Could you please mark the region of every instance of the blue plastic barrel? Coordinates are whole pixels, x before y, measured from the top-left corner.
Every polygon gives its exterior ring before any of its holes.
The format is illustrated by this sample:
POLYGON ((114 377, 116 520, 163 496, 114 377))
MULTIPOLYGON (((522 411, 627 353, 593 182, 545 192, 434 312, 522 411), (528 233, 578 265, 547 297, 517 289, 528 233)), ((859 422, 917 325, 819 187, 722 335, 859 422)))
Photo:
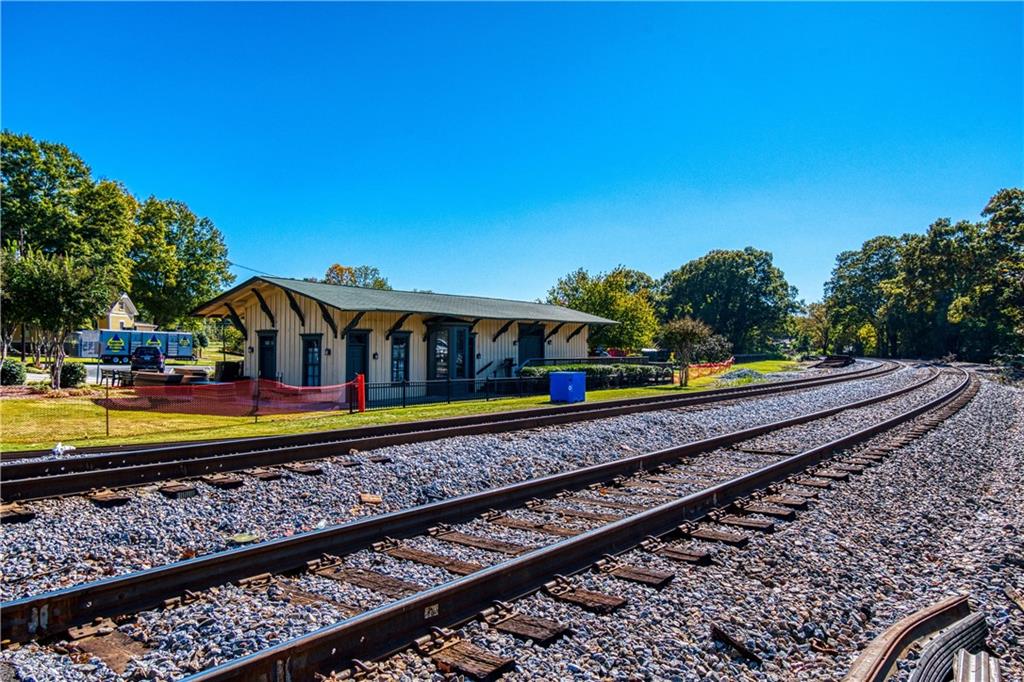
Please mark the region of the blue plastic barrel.
POLYGON ((586 372, 553 372, 549 374, 550 380, 549 386, 550 392, 550 398, 552 402, 562 402, 571 403, 584 401, 586 394, 586 372))

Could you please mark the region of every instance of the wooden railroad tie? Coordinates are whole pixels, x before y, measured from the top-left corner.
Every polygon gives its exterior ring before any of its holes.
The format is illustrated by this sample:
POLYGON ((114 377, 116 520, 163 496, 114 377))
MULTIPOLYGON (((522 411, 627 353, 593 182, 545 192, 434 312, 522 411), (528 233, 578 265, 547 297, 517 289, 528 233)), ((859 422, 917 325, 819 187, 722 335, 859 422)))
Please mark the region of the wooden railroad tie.
POLYGON ((480 616, 482 620, 497 631, 510 634, 521 639, 530 640, 539 645, 546 646, 570 630, 568 626, 553 620, 524 614, 515 611, 510 604, 498 600, 495 605, 481 612, 480 616))
POLYGON ((532 500, 526 503, 527 508, 535 512, 553 513, 572 518, 578 518, 595 521, 608 522, 616 521, 624 517, 620 514, 583 511, 557 507, 540 500, 532 500))
POLYGON ((738 533, 731 532, 691 523, 679 525, 678 530, 683 536, 699 540, 711 542, 717 542, 737 547, 741 547, 747 544, 749 540, 748 536, 738 533))
POLYGON ((121 506, 126 504, 131 500, 127 495, 104 488, 105 489, 96 490, 86 495, 87 499, 102 508, 109 508, 121 506))
POLYGON ((27 508, 15 502, 11 503, 0 504, 0 523, 4 524, 13 523, 24 523, 30 521, 35 517, 35 513, 27 508))
POLYGON ((709 513, 708 518, 716 523, 769 533, 774 532, 775 528, 774 522, 769 520, 731 514, 718 510, 709 513))
POLYGON ((563 576, 556 576, 555 580, 549 582, 544 585, 544 592, 553 598, 573 604, 596 613, 603 614, 609 613, 625 605, 626 599, 619 596, 601 593, 574 587, 568 579, 563 576))
POLYGON ((463 639, 450 630, 435 627, 430 634, 415 640, 415 646, 422 655, 429 657, 441 672, 448 674, 460 674, 478 680, 495 680, 505 673, 513 669, 515 665, 514 659, 501 656, 473 644, 463 639))
POLYGON ((762 500, 752 500, 748 501, 738 501, 731 506, 739 513, 756 514, 773 517, 785 520, 789 520, 795 517, 795 513, 793 509, 787 506, 769 503, 762 500))
POLYGON ((641 542, 640 548, 646 551, 673 561, 703 565, 711 564, 711 554, 704 550, 689 549, 680 545, 667 543, 654 537, 650 536, 641 542))
POLYGON ((239 580, 238 585, 245 588, 258 589, 267 593, 273 590, 282 595, 287 602, 300 605, 330 604, 340 611, 344 617, 351 617, 357 615, 361 612, 360 608, 350 604, 339 602, 333 599, 301 589, 284 581, 270 573, 264 573, 252 577, 239 580))
POLYGON ((424 588, 419 584, 367 569, 348 567, 335 557, 326 557, 322 559, 309 562, 308 567, 312 573, 327 578, 377 592, 385 596, 393 598, 400 598, 420 591, 424 588))
POLYGON ((797 477, 792 480, 794 484, 808 487, 824 489, 829 489, 832 485, 832 481, 825 478, 804 476, 802 477, 797 477))
POLYGON ((482 565, 471 562, 464 561, 409 547, 391 538, 387 538, 382 541, 372 544, 374 551, 380 552, 392 557, 426 565, 442 568, 456 575, 466 575, 484 569, 482 565))
POLYGON ((278 480, 282 478, 283 474, 280 470, 260 467, 247 470, 243 472, 259 480, 266 481, 278 480))
POLYGON ((238 476, 220 473, 205 475, 200 477, 201 481, 207 484, 220 489, 232 489, 237 488, 243 485, 243 479, 238 476))
POLYGON ((306 475, 319 475, 323 473, 323 469, 320 465, 312 463, 299 462, 297 463, 290 463, 284 464, 284 468, 291 472, 306 475))
POLYGON ((627 564, 620 559, 605 554, 605 557, 595 563, 594 568, 598 571, 626 581, 634 582, 658 589, 665 587, 675 577, 673 573, 640 567, 627 564))
POLYGON ((747 639, 746 635, 733 626, 715 623, 712 623, 710 631, 712 639, 719 641, 731 647, 743 656, 749 660, 760 663, 762 660, 758 654, 746 646, 745 641, 747 639))
POLYGON ((171 499, 185 499, 197 496, 198 492, 195 486, 190 483, 173 480, 170 480, 156 488, 163 495, 171 499))
POLYGON ((114 622, 105 618, 99 618, 92 623, 78 627, 73 627, 68 630, 69 648, 74 651, 101 659, 111 670, 118 674, 123 674, 132 660, 141 658, 149 651, 149 647, 118 630, 114 622))
POLYGON ((489 538, 477 536, 453 530, 448 524, 440 524, 428 529, 428 534, 432 537, 455 544, 472 547, 488 551, 515 556, 519 555, 536 548, 489 538))
POLYGON ((806 509, 808 503, 807 498, 795 495, 785 494, 779 494, 768 495, 759 498, 760 503, 783 506, 794 509, 806 509))
POLYGON ((582 504, 595 506, 634 513, 644 511, 649 508, 647 506, 611 500, 607 500, 593 497, 573 497, 565 496, 566 499, 582 504))
POLYGON ((482 517, 486 522, 510 528, 530 531, 563 537, 573 537, 583 532, 583 531, 555 524, 511 517, 494 509, 485 513, 482 517))

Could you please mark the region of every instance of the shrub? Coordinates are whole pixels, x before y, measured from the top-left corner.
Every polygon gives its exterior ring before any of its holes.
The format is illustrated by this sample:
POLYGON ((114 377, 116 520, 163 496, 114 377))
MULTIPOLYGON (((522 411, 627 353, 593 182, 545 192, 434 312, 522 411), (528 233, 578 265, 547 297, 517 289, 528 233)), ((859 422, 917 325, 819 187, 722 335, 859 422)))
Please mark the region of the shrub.
POLYGON ((86 364, 74 362, 65 362, 61 369, 60 380, 60 388, 74 388, 86 382, 87 371, 86 364))
POLYGON ((694 360, 699 363, 714 362, 723 362, 732 356, 732 345, 726 337, 718 334, 714 334, 704 341, 698 344, 694 350, 694 360))
POLYGON ((617 385, 634 385, 652 382, 659 380, 671 380, 672 374, 671 368, 654 365, 632 364, 567 364, 563 365, 539 366, 526 366, 521 371, 521 377, 545 377, 552 372, 573 371, 581 371, 587 375, 589 385, 605 386, 610 384, 617 385))
POLYGON ((24 385, 26 378, 26 369, 24 365, 17 361, 10 359, 5 359, 0 368, 0 385, 24 385))

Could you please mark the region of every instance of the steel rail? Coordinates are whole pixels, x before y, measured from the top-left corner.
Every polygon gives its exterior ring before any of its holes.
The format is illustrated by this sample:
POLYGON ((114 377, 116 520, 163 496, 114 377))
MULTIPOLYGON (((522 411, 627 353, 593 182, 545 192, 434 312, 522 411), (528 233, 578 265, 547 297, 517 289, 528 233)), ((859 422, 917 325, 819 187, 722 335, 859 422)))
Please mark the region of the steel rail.
POLYGON ((670 534, 681 522, 701 516, 710 510, 782 480, 827 458, 832 453, 856 444, 948 402, 964 391, 972 379, 961 370, 964 378, 954 389, 906 412, 732 480, 545 547, 318 630, 312 633, 184 678, 191 682, 225 682, 237 680, 275 682, 310 679, 317 673, 328 673, 350 666, 355 659, 372 660, 401 650, 433 627, 452 627, 472 619, 497 600, 510 601, 533 593, 555 577, 584 571, 605 554, 621 553, 635 547, 643 536, 670 534))
MULTIPOLYGON (((223 452, 209 454, 205 446, 196 453, 194 446, 142 451, 134 454, 98 455, 60 460, 34 461, 0 465, 0 501, 13 502, 84 493, 101 487, 131 487, 164 480, 196 477, 215 473, 278 465, 333 456, 356 449, 361 451, 459 436, 504 432, 572 422, 595 420, 631 413, 669 409, 742 398, 774 394, 852 380, 848 373, 779 388, 776 384, 736 393, 665 398, 657 396, 655 401, 612 401, 615 405, 592 404, 585 410, 568 411, 562 407, 504 413, 500 415, 483 415, 424 423, 410 423, 393 427, 368 427, 366 435, 345 440, 238 451, 231 445, 223 452)), ((877 377, 893 372, 900 366, 894 363, 851 378, 877 377)), ((317 434, 299 434, 307 438, 317 434)))
POLYGON ((969 615, 970 607, 966 596, 949 597, 916 612, 902 619, 888 628, 865 648, 852 665, 842 682, 883 682, 888 676, 906 648, 916 640, 927 634, 935 632, 969 615))
POLYGON ((932 369, 930 376, 913 384, 882 395, 672 447, 393 512, 233 550, 229 550, 128 574, 18 599, 0 605, 0 638, 15 642, 52 635, 100 617, 131 613, 161 605, 167 598, 264 573, 286 573, 305 569, 306 563, 325 554, 353 553, 389 536, 399 538, 415 536, 440 523, 456 523, 492 509, 515 506, 529 500, 647 470, 698 453, 741 442, 766 433, 818 420, 849 410, 876 404, 922 388, 937 380, 941 373, 932 369))
MULTIPOLYGON (((176 441, 153 443, 81 447, 76 450, 79 454, 86 454, 115 459, 140 456, 146 452, 156 450, 170 450, 179 458, 195 457, 222 452, 235 452, 328 442, 338 442, 374 436, 425 430, 425 424, 432 428, 444 428, 488 422, 495 417, 523 418, 548 414, 579 413, 616 407, 686 401, 710 402, 786 390, 796 390, 802 387, 884 375, 898 368, 899 364, 892 361, 877 361, 872 365, 862 369, 833 375, 784 380, 761 385, 730 387, 701 391, 699 395, 681 396, 672 395, 646 396, 585 403, 507 411, 497 414, 470 415, 425 421, 417 420, 379 426, 357 427, 275 436, 260 436, 185 442, 176 441)), ((52 456, 52 450, 26 450, 0 453, 0 469, 6 468, 3 461, 36 458, 48 458, 52 456)))

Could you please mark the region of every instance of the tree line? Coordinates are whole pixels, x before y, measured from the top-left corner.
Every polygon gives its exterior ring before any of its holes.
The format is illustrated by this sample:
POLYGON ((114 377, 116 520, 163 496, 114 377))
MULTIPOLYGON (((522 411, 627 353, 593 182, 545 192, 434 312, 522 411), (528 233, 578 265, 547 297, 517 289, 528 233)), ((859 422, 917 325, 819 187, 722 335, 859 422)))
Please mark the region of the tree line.
POLYGON ((0 325, 3 358, 7 357, 16 330, 24 330, 37 346, 52 352, 51 382, 57 388, 64 357, 63 345, 74 331, 90 324, 113 304, 122 291, 130 294, 143 319, 163 327, 195 327, 189 312, 233 281, 223 236, 210 219, 195 215, 184 202, 154 197, 137 199, 119 181, 94 177, 86 162, 66 146, 3 130, 0 136, 3 229, 0 268, 3 316, 0 325))
POLYGON ((873 356, 938 358, 948 356, 974 361, 988 361, 997 356, 1024 353, 1024 189, 1014 188, 999 190, 982 209, 982 221, 938 219, 922 234, 884 235, 867 240, 859 249, 839 253, 822 302, 809 305, 794 321, 793 334, 800 348, 827 351, 846 351, 873 356))
POLYGON ((839 253, 822 301, 804 305, 768 252, 750 247, 740 250, 715 250, 657 278, 623 266, 594 275, 581 268, 559 279, 548 292, 547 301, 618 321, 618 325, 592 330, 590 345, 635 351, 655 344, 674 351, 680 360, 715 361, 728 349, 739 354, 785 349, 891 357, 937 358, 952 355, 965 360, 988 361, 998 355, 1024 353, 1024 190, 1016 188, 997 191, 982 211, 982 221, 938 219, 922 234, 874 237, 859 249, 839 253))
POLYGON ((782 271, 774 265, 771 253, 750 247, 739 250, 714 250, 656 279, 645 273, 620 266, 607 273, 591 274, 581 268, 558 280, 548 293, 547 302, 576 309, 617 321, 618 325, 595 328, 590 335, 591 346, 635 350, 658 344, 664 348, 676 351, 680 359, 716 361, 727 358, 730 353, 750 353, 772 350, 786 333, 791 315, 799 310, 795 288, 788 284, 782 271))

